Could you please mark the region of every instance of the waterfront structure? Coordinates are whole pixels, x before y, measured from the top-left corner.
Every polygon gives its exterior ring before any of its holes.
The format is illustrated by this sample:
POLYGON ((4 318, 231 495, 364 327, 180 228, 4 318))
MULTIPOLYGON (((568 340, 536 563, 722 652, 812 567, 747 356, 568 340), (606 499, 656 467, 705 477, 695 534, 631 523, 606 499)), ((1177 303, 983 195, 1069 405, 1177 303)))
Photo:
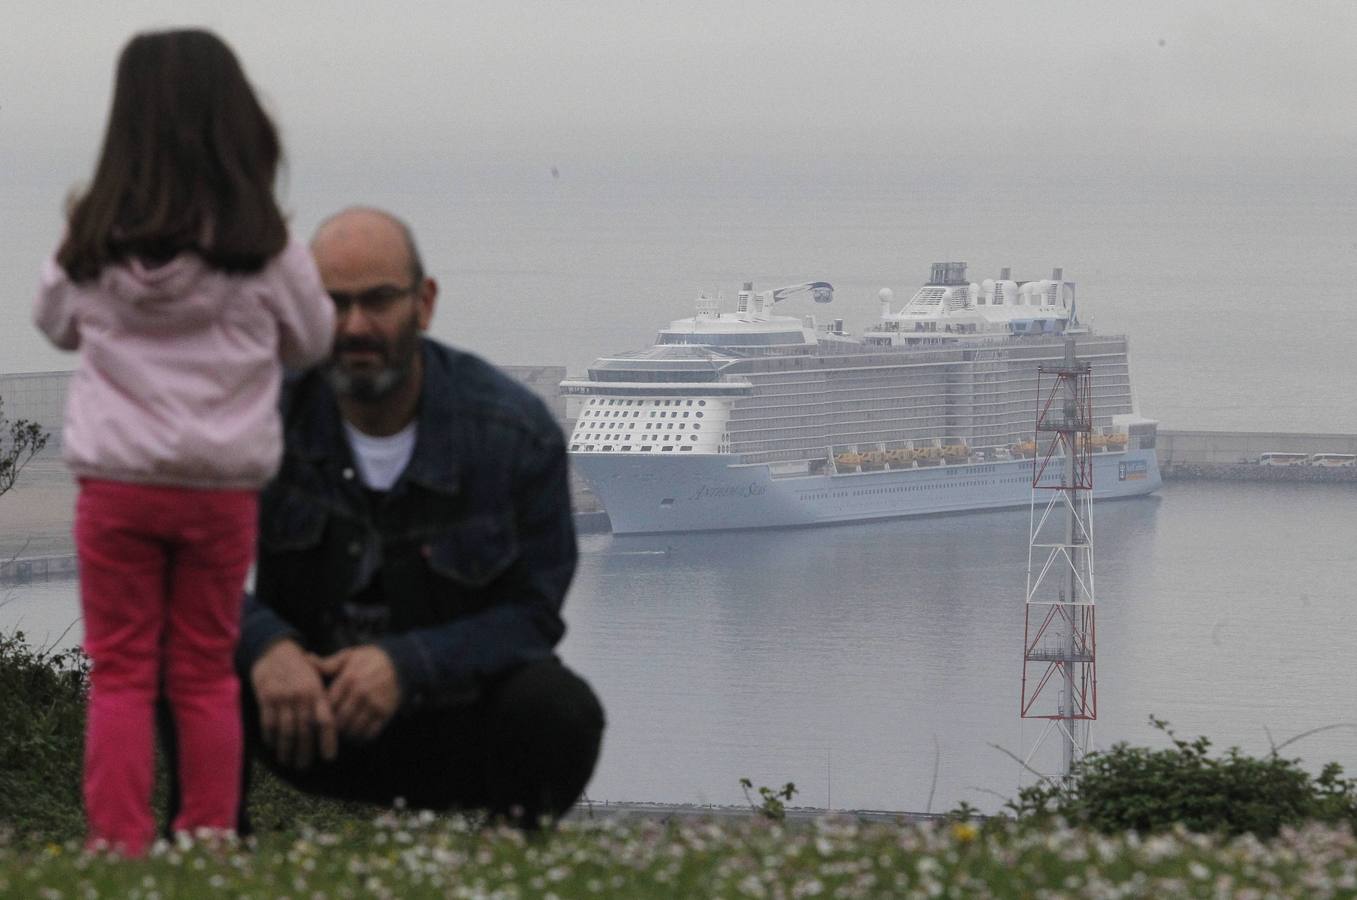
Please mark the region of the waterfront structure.
MULTIPOLYGON (((833 289, 822 281, 756 293, 748 282, 738 295, 734 312, 723 312, 717 298, 699 297, 695 314, 662 327, 652 348, 598 359, 585 377, 565 380, 561 391, 581 406, 568 444, 572 459, 606 509, 616 534, 802 525, 1027 505, 1036 448, 1030 440, 1030 403, 1040 366, 1063 359, 1063 335, 1075 320, 1075 287, 1058 268, 1049 279, 1017 282, 1004 270, 998 279, 967 282, 964 263, 937 263, 928 282, 899 310, 889 289, 879 293, 880 318, 859 337, 846 333, 840 318, 823 325, 813 316, 774 315, 774 305, 798 293, 828 301, 833 289)), ((1121 497, 1149 493, 1161 484, 1155 452, 1156 423, 1138 416, 1132 398, 1126 337, 1088 333, 1080 338, 1080 356, 1091 365, 1092 432, 1089 439, 1102 496, 1121 497)))
POLYGON ((0 415, 10 421, 27 420, 35 423, 49 436, 45 452, 54 455, 61 449, 62 427, 66 395, 73 373, 69 371, 51 371, 47 372, 0 374, 0 400, 3 404, 0 415))

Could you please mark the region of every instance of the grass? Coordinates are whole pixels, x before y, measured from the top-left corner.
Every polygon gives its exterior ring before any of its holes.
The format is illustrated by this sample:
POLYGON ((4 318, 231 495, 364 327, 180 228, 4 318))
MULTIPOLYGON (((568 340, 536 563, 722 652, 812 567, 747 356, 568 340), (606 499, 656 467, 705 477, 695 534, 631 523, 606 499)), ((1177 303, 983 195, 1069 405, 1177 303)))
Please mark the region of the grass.
POLYGON ((0 846, 0 896, 55 898, 129 897, 150 900, 178 897, 289 898, 567 898, 590 897, 669 898, 1069 897, 1073 898, 1258 897, 1357 897, 1357 842, 1348 829, 1316 826, 1286 831, 1271 841, 1198 835, 1180 829, 1151 837, 1107 836, 1054 823, 1031 827, 1006 820, 979 827, 966 821, 917 826, 869 824, 830 819, 791 829, 760 818, 672 823, 606 820, 566 824, 554 834, 530 839, 511 829, 478 829, 462 819, 390 813, 376 820, 347 822, 333 831, 302 830, 263 837, 255 850, 226 853, 162 845, 148 860, 125 862, 82 854, 74 843, 21 850, 0 846))

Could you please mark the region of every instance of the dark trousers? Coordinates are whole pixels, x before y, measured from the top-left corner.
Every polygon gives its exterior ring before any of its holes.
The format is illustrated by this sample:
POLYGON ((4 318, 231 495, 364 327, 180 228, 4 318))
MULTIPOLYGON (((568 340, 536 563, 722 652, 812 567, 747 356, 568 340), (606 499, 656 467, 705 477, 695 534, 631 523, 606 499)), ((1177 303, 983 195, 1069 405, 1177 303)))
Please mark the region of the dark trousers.
MULTIPOLYGON (((332 761, 316 760, 305 771, 279 766, 260 736, 259 715, 250 685, 242 683, 246 771, 239 830, 242 835, 250 833, 247 811, 250 761, 266 764, 274 773, 303 792, 388 806, 401 797, 409 808, 483 810, 495 817, 529 828, 564 814, 581 795, 595 767, 604 727, 604 711, 589 685, 554 658, 522 667, 492 684, 478 700, 467 704, 397 715, 375 740, 364 742, 341 740, 339 755, 332 761)), ((171 822, 178 802, 178 786, 172 777, 170 791, 171 822)), ((173 741, 166 740, 171 771, 175 771, 173 741)))

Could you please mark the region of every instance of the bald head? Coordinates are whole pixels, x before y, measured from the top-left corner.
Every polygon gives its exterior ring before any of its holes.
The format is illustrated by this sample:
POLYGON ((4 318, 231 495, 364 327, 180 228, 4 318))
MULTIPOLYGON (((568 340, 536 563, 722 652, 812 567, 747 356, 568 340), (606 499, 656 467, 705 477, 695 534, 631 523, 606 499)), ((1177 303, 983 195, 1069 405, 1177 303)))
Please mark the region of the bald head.
POLYGON ((425 276, 409 228, 392 214, 371 208, 349 208, 329 218, 318 227, 311 245, 321 280, 336 305, 335 339, 327 376, 348 422, 370 435, 393 435, 414 418, 422 383, 421 336, 431 322, 437 295, 436 281, 425 276))
POLYGON ((383 210, 367 207, 351 207, 329 217, 319 225, 312 240, 312 251, 327 289, 344 290, 362 286, 355 283, 355 279, 371 277, 376 272, 389 277, 397 274, 404 283, 416 285, 424 280, 424 269, 411 229, 404 221, 383 210))

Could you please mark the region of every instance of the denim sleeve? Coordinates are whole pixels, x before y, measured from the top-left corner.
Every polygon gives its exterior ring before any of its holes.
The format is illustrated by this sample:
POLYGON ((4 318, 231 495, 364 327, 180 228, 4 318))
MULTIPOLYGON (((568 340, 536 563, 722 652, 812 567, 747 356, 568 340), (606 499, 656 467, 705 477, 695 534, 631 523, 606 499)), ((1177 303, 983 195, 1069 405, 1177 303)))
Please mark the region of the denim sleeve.
POLYGON ((515 667, 550 657, 565 630, 559 613, 576 567, 577 551, 569 494, 567 461, 562 437, 553 424, 548 436, 534 438, 535 445, 512 457, 516 462, 512 492, 519 552, 514 562, 489 587, 491 603, 477 614, 439 625, 389 636, 378 642, 393 659, 401 685, 403 709, 460 702, 475 698, 486 681, 515 667))
POLYGON ((283 619, 271 608, 260 601, 254 592, 247 592, 244 599, 240 638, 236 653, 236 666, 239 673, 247 676, 254 664, 267 649, 279 640, 288 637, 300 640, 300 633, 283 619))

